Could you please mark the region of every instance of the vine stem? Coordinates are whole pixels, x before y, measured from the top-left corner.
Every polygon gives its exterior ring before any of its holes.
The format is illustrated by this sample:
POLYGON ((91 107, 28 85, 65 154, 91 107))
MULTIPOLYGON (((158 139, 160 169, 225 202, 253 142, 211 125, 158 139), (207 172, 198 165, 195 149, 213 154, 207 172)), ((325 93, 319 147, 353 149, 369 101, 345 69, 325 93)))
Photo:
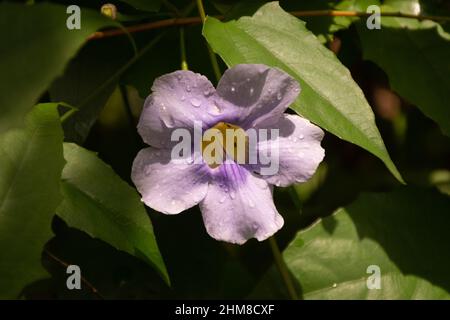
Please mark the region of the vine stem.
MULTIPOLYGON (((104 298, 96 288, 86 279, 82 276, 80 276, 80 280, 90 289, 92 293, 98 297, 99 299, 104 300, 104 298)), ((70 265, 70 264, 64 261, 56 256, 52 253, 46 248, 45 247, 44 251, 46 255, 58 263, 62 266, 66 268, 70 265)))
MULTIPOLYGON (((193 25, 202 23, 205 20, 201 17, 185 17, 173 18, 151 22, 139 24, 121 29, 116 29, 104 31, 99 31, 92 34, 88 39, 89 40, 99 39, 108 37, 121 35, 126 32, 133 33, 173 26, 180 26, 193 25)), ((367 17, 373 14, 364 12, 354 11, 326 10, 312 10, 308 11, 294 11, 289 13, 297 17, 319 17, 323 16, 342 17, 367 17)), ((392 17, 414 19, 421 20, 450 21, 450 17, 444 16, 433 16, 409 14, 398 12, 383 12, 379 14, 382 17, 392 17)), ((223 16, 213 16, 221 21, 224 17, 223 16)), ((201 0, 197 0, 197 3, 202 1, 201 0)))
POLYGON ((278 245, 274 236, 273 236, 268 239, 274 258, 275 262, 284 282, 290 296, 292 300, 298 300, 298 296, 297 294, 291 277, 282 255, 279 249, 278 245))
MULTIPOLYGON (((217 81, 218 83, 221 77, 221 73, 217 58, 217 57, 208 43, 206 43, 206 44, 211 62, 212 67, 217 81)), ((202 0, 197 0, 197 5, 202 24, 204 24, 205 20, 206 20, 206 16, 202 0)))
POLYGON ((181 63, 181 70, 189 70, 189 69, 187 61, 186 51, 185 40, 184 27, 180 27, 180 45, 181 63))

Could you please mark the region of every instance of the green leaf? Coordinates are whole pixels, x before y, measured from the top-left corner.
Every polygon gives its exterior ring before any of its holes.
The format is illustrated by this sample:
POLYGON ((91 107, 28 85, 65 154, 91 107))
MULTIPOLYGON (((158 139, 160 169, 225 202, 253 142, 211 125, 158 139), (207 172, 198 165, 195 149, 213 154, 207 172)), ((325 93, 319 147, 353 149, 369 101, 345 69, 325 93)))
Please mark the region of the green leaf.
POLYGON ((316 37, 306 29, 303 22, 283 11, 275 1, 263 6, 251 17, 243 17, 238 20, 223 23, 216 19, 209 17, 206 22, 203 31, 204 35, 213 49, 220 55, 229 66, 241 63, 261 63, 283 69, 300 82, 303 91, 291 108, 301 115, 330 132, 343 139, 358 145, 369 151, 381 159, 396 178, 402 182, 402 178, 391 160, 375 123, 373 113, 361 90, 353 80, 349 72, 338 60, 333 53, 320 44, 316 37))
MULTIPOLYGON (((448 227, 450 223, 450 198, 433 190, 406 187, 391 193, 365 194, 349 206, 338 210, 331 216, 321 220, 308 229, 300 232, 284 252, 284 257, 293 277, 297 280, 305 299, 449 299, 450 281, 448 274, 450 267, 450 237, 448 233, 448 227), (381 289, 367 289, 367 279, 373 275, 366 270, 372 265, 379 266, 381 277, 381 289)), ((273 269, 261 284, 255 293, 255 297, 260 297, 264 290, 269 291, 275 277, 273 269)), ((270 291, 284 294, 282 290, 275 289, 270 291)))
MULTIPOLYGON (((373 5, 379 5, 379 0, 353 0, 331 1, 306 1, 290 0, 282 2, 283 8, 287 11, 333 10, 354 11, 358 11, 365 12, 368 6, 373 5)), ((334 16, 305 16, 300 18, 306 23, 306 28, 314 33, 318 38, 320 42, 324 43, 333 39, 333 34, 340 30, 347 29, 354 21, 360 19, 356 17, 334 16)))
POLYGON ((0 132, 15 126, 22 120, 23 116, 36 102, 55 78, 62 74, 66 63, 73 57, 89 36, 98 29, 116 23, 111 20, 89 9, 81 9, 81 30, 69 30, 66 26, 66 19, 70 16, 66 12, 66 6, 53 4, 23 5, 7 3, 0 3, 0 38, 2 42, 2 48, 0 52, 0 86, 3 92, 9 93, 0 95, 0 105, 2 109, 2 114, 0 118, 0 132))
POLYGON ((121 2, 126 3, 135 8, 139 10, 151 12, 157 12, 159 9, 161 5, 162 0, 120 0, 121 2))
MULTIPOLYGON (((448 103, 450 99, 450 65, 448 61, 450 54, 450 34, 446 33, 439 24, 429 21, 420 21, 408 19, 382 17, 380 30, 368 30, 363 23, 358 26, 363 52, 364 59, 371 60, 381 67, 388 75, 391 87, 406 100, 415 105, 426 115, 439 124, 444 134, 450 136, 450 109, 448 103)), ((404 5, 398 8, 403 9, 407 3, 399 2, 404 5)))
POLYGON ((115 174, 111 167, 102 162, 95 154, 72 143, 64 143, 64 156, 67 162, 62 174, 62 189, 64 198, 63 203, 57 208, 57 213, 70 226, 82 230, 92 237, 101 239, 118 249, 124 251, 141 259, 153 266, 162 276, 165 281, 169 283, 168 275, 156 242, 151 222, 137 192, 115 174))
POLYGON ((0 298, 17 298, 25 285, 40 278, 45 277, 47 273, 41 264, 41 253, 45 244, 52 236, 51 223, 55 210, 61 199, 60 190, 60 182, 61 172, 64 164, 62 144, 63 137, 57 110, 57 104, 38 104, 31 112, 26 120, 26 127, 22 129, 14 129, 0 136, 0 287, 0 298))

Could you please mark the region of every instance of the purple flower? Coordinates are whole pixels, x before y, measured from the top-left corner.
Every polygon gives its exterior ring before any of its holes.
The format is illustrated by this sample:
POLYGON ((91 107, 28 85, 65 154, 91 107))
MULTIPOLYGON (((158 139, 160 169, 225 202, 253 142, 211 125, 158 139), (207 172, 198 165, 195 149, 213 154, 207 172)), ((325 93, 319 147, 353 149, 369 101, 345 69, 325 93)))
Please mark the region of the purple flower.
POLYGON ((314 173, 324 156, 324 151, 320 144, 324 132, 304 118, 283 113, 300 93, 299 84, 285 72, 264 65, 252 64, 242 64, 226 70, 216 90, 206 77, 189 71, 178 71, 159 77, 153 84, 152 93, 146 100, 137 129, 144 141, 151 146, 140 151, 133 164, 132 179, 142 196, 142 201, 151 208, 166 214, 175 214, 199 204, 207 231, 214 239, 241 244, 252 238, 265 240, 281 228, 284 222, 273 202, 272 185, 284 186, 308 180, 314 173), (260 139, 256 145, 257 151, 266 151, 275 145, 279 148, 279 171, 272 175, 261 175, 261 165, 242 164, 232 161, 215 166, 189 161, 175 161, 171 156, 171 150, 175 143, 171 139, 171 132, 177 128, 184 128, 193 133, 195 121, 202 121, 202 133, 211 128, 217 128, 224 124, 243 129, 279 129, 279 136, 275 139, 260 139))

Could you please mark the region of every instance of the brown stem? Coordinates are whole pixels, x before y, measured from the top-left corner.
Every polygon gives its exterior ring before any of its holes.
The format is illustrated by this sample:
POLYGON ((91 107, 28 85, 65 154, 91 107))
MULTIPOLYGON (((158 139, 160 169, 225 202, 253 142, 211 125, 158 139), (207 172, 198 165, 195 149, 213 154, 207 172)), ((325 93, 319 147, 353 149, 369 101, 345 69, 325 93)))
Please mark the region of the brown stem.
MULTIPOLYGON (((99 39, 114 36, 123 35, 126 31, 132 33, 162 28, 172 26, 180 26, 193 25, 202 23, 201 17, 182 17, 178 18, 173 18, 151 22, 136 25, 121 29, 116 29, 96 32, 89 37, 88 40, 99 39)), ((321 10, 320 10, 313 10, 309 11, 297 11, 289 12, 293 15, 299 17, 339 16, 346 17, 367 17, 373 14, 371 13, 352 11, 321 10)), ((395 17, 423 20, 450 21, 450 17, 442 16, 430 16, 409 14, 398 12, 385 12, 380 14, 382 17, 395 17)), ((213 16, 221 21, 224 16, 213 16)))
MULTIPOLYGON (((80 276, 81 278, 82 283, 83 283, 90 289, 92 293, 98 297, 100 299, 104 300, 104 298, 94 286, 86 279, 82 276, 80 276)), ((49 257, 58 263, 66 268, 70 265, 70 264, 64 261, 53 254, 45 248, 44 251, 49 257)))

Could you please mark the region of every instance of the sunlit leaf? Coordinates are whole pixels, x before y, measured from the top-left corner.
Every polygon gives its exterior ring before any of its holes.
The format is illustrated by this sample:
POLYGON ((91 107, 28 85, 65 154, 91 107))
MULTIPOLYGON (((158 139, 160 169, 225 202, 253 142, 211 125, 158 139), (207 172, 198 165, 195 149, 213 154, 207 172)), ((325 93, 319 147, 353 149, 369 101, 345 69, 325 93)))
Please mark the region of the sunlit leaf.
MULTIPOLYGON (((336 211, 334 215, 321 220, 308 229, 300 232, 284 252, 284 258, 297 284, 304 299, 449 299, 450 281, 448 274, 450 267, 450 238, 447 230, 450 223, 450 198, 433 190, 409 188, 403 188, 392 193, 376 194, 364 194, 352 204, 336 211), (380 271, 379 287, 374 279, 374 269, 380 271)), ((280 280, 276 270, 272 269, 254 292, 254 297, 271 297, 275 293, 286 295, 285 291, 280 285, 280 280)))
POLYGON ((207 19, 203 32, 211 46, 223 59, 230 66, 241 63, 261 63, 283 69, 300 82, 302 88, 302 92, 297 100, 291 107, 296 112, 330 132, 343 139, 358 145, 369 151, 381 159, 396 178, 402 182, 400 174, 391 160, 375 123, 373 113, 361 90, 351 77, 350 73, 338 60, 333 53, 324 47, 311 32, 306 29, 304 23, 298 19, 283 11, 275 1, 263 6, 251 17, 243 17, 238 20, 224 23, 214 18, 207 19))
POLYGON ((71 143, 64 143, 64 156, 67 162, 62 175, 62 188, 64 200, 57 210, 58 215, 65 220, 69 226, 82 230, 92 237, 101 239, 118 249, 126 252, 144 260, 154 267, 168 283, 169 281, 167 272, 155 239, 151 222, 137 192, 117 176, 111 168, 100 160, 94 153, 71 143))
POLYGON ((17 298, 25 285, 48 275, 41 264, 41 255, 44 245, 52 236, 51 223, 55 210, 61 199, 60 190, 60 176, 64 164, 62 142, 63 136, 56 104, 42 104, 36 106, 26 119, 26 127, 22 129, 14 129, 0 136, 0 287, 0 298, 17 298))
POLYGON ((23 116, 36 102, 55 78, 62 74, 66 63, 73 57, 89 36, 99 28, 114 24, 113 21, 89 9, 81 9, 81 29, 69 30, 66 25, 66 21, 70 15, 66 13, 67 6, 46 3, 34 5, 24 5, 1 2, 0 7, 0 37, 2 44, 0 51, 0 86, 3 93, 8 93, 0 95, 0 105, 2 113, 0 119, 0 132, 15 126, 22 120, 23 116))

